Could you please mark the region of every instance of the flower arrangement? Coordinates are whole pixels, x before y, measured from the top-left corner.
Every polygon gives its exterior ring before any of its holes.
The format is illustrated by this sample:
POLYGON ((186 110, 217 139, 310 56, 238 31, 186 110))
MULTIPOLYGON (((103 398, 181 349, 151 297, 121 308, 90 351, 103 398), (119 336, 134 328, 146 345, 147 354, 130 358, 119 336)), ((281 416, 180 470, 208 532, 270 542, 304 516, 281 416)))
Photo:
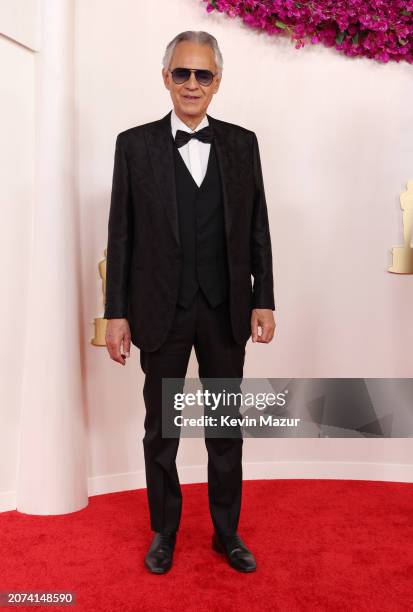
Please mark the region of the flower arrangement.
POLYGON ((289 34, 297 49, 304 46, 306 42, 319 43, 332 47, 348 56, 362 56, 384 63, 391 61, 413 63, 413 0, 408 0, 202 0, 207 3, 206 10, 210 12, 215 10, 226 14, 231 17, 240 17, 244 23, 254 28, 262 29, 271 35, 289 34))

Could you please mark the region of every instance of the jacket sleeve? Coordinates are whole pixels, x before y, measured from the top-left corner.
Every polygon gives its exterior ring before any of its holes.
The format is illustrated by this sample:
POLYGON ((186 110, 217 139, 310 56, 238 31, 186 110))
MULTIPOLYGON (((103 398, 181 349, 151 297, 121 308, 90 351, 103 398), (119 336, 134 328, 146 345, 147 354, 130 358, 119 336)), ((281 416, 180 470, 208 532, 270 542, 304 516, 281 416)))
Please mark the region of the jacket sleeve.
POLYGON ((130 185, 128 165, 122 140, 121 133, 117 135, 115 148, 113 178, 108 225, 108 235, 106 259, 106 283, 104 319, 127 318, 129 276, 130 272, 130 261, 132 241, 132 213, 130 185))
POLYGON ((253 134, 253 170, 255 187, 254 198, 250 245, 251 261, 251 270, 254 278, 253 291, 253 308, 264 308, 275 310, 273 282, 272 257, 272 251, 267 209, 258 142, 255 132, 253 134))

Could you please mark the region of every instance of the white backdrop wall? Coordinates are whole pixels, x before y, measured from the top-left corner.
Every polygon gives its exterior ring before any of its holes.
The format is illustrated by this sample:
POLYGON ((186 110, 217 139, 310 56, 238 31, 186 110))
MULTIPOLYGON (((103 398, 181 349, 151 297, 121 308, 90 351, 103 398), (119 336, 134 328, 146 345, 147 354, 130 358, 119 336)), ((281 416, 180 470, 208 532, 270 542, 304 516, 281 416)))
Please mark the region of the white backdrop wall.
POLYGON ((35 115, 34 84, 35 80, 34 49, 39 40, 36 14, 37 2, 26 1, 26 12, 23 18, 23 3, 4 0, 0 5, 0 159, 0 198, 2 217, 0 228, 0 257, 3 264, 2 269, 0 312, 0 332, 3 347, 0 358, 0 509, 15 507, 15 498, 21 398, 26 320, 27 289, 29 278, 31 230, 34 180, 35 115))
MULTIPOLYGON (((411 377, 413 371, 411 309, 413 294, 412 277, 387 274, 391 246, 402 243, 401 211, 397 197, 413 174, 413 67, 402 64, 380 65, 372 61, 350 59, 316 45, 296 51, 287 40, 274 40, 222 15, 206 15, 203 3, 192 0, 147 2, 132 0, 76 1, 73 49, 75 56, 74 102, 76 174, 74 195, 80 206, 81 301, 80 365, 83 377, 86 410, 89 493, 145 486, 142 442, 144 411, 139 351, 134 347, 125 369, 110 360, 104 348, 91 347, 92 321, 103 312, 97 265, 102 258, 106 240, 115 137, 120 130, 164 116, 172 106, 161 77, 161 58, 166 45, 176 33, 188 29, 206 29, 217 37, 224 56, 224 74, 221 86, 208 111, 213 116, 248 127, 258 133, 273 243, 277 332, 270 346, 248 344, 244 377, 411 377)), ((27 334, 25 317, 31 193, 34 178, 33 109, 34 76, 31 55, 7 38, 0 38, 0 67, 5 69, 1 87, 12 95, 2 96, 2 167, 1 196, 7 205, 9 224, 2 227, 3 260, 13 262, 6 273, 8 290, 1 303, 4 344, 13 354, 3 351, 0 457, 0 510, 13 506, 17 482, 22 374, 16 355, 27 334)), ((413 480, 413 451, 409 439, 362 440, 358 439, 245 440, 243 477, 315 477, 413 480)), ((182 439, 177 461, 182 482, 206 480, 206 451, 202 440, 182 439)), ((197 364, 193 354, 187 376, 197 376, 197 364)), ((14 31, 28 31, 17 24, 14 31)))
POLYGON ((14 41, 32 51, 38 50, 40 46, 41 35, 40 18, 40 3, 44 0, 2 0, 0 4, 0 32, 2 36, 7 38, 11 41, 14 41))
MULTIPOLYGON (((7 129, 2 153, 7 159, 5 167, 11 175, 6 175, 2 187, 13 225, 6 228, 5 253, 10 279, 15 273, 17 281, 7 283, 3 307, 8 309, 10 316, 2 319, 5 329, 2 374, 5 380, 5 392, 1 407, 2 428, 8 443, 1 458, 6 477, 12 475, 14 489, 3 489, 2 508, 13 507, 30 514, 58 514, 79 509, 87 504, 85 416, 81 369, 82 364, 81 321, 79 223, 75 185, 74 56, 74 5, 72 0, 43 0, 38 6, 39 37, 39 47, 30 51, 30 75, 32 80, 17 88, 19 76, 12 72, 17 66, 13 46, 9 57, 3 54, 11 100, 8 108, 4 107, 2 115, 17 130, 7 129), (21 125, 20 107, 31 109, 31 122, 21 125), (11 439, 15 442, 11 448, 13 454, 6 454, 11 439), (18 417, 17 433, 12 427, 18 417), (22 127, 27 127, 27 135, 21 132, 22 127), (23 182, 30 175, 30 185, 23 182), (24 151, 26 157, 15 155, 24 151)), ((22 10, 8 13, 24 23, 27 15, 22 10)), ((8 31, 1 28, 6 42, 11 41, 8 31)), ((20 53, 28 45, 16 40, 20 53)), ((28 31, 17 24, 12 32, 28 31)), ((11 27, 13 19, 5 23, 11 27)))

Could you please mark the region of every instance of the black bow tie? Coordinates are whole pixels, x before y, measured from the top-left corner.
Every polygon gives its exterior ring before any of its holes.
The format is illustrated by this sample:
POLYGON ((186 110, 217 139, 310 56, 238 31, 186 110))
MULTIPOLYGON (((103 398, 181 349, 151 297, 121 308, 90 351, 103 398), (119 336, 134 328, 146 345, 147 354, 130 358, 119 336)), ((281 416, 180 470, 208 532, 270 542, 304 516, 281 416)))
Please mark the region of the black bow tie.
POLYGON ((209 125, 199 130, 194 132, 189 132, 182 130, 177 130, 175 137, 175 143, 178 148, 186 144, 190 139, 195 138, 202 142, 209 143, 213 140, 213 134, 212 129, 210 125, 209 125))

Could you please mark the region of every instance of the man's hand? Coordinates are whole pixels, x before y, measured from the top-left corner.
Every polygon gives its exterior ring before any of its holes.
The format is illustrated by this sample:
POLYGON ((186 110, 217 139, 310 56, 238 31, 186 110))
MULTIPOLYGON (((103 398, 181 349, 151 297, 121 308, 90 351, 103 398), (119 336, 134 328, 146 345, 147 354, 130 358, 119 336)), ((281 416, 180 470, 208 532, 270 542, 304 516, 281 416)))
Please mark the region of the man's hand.
POLYGON ((129 324, 126 318, 122 318, 118 319, 109 319, 107 323, 106 334, 105 339, 107 348, 111 358, 115 361, 123 365, 126 363, 125 357, 129 357, 130 355, 131 336, 129 324), (123 347, 121 353, 121 343, 123 347))
POLYGON ((252 310, 251 321, 251 325, 252 341, 255 342, 269 343, 273 338, 276 325, 274 318, 272 309, 262 309, 256 308, 252 310), (260 326, 262 331, 261 335, 258 335, 258 327, 260 326))

